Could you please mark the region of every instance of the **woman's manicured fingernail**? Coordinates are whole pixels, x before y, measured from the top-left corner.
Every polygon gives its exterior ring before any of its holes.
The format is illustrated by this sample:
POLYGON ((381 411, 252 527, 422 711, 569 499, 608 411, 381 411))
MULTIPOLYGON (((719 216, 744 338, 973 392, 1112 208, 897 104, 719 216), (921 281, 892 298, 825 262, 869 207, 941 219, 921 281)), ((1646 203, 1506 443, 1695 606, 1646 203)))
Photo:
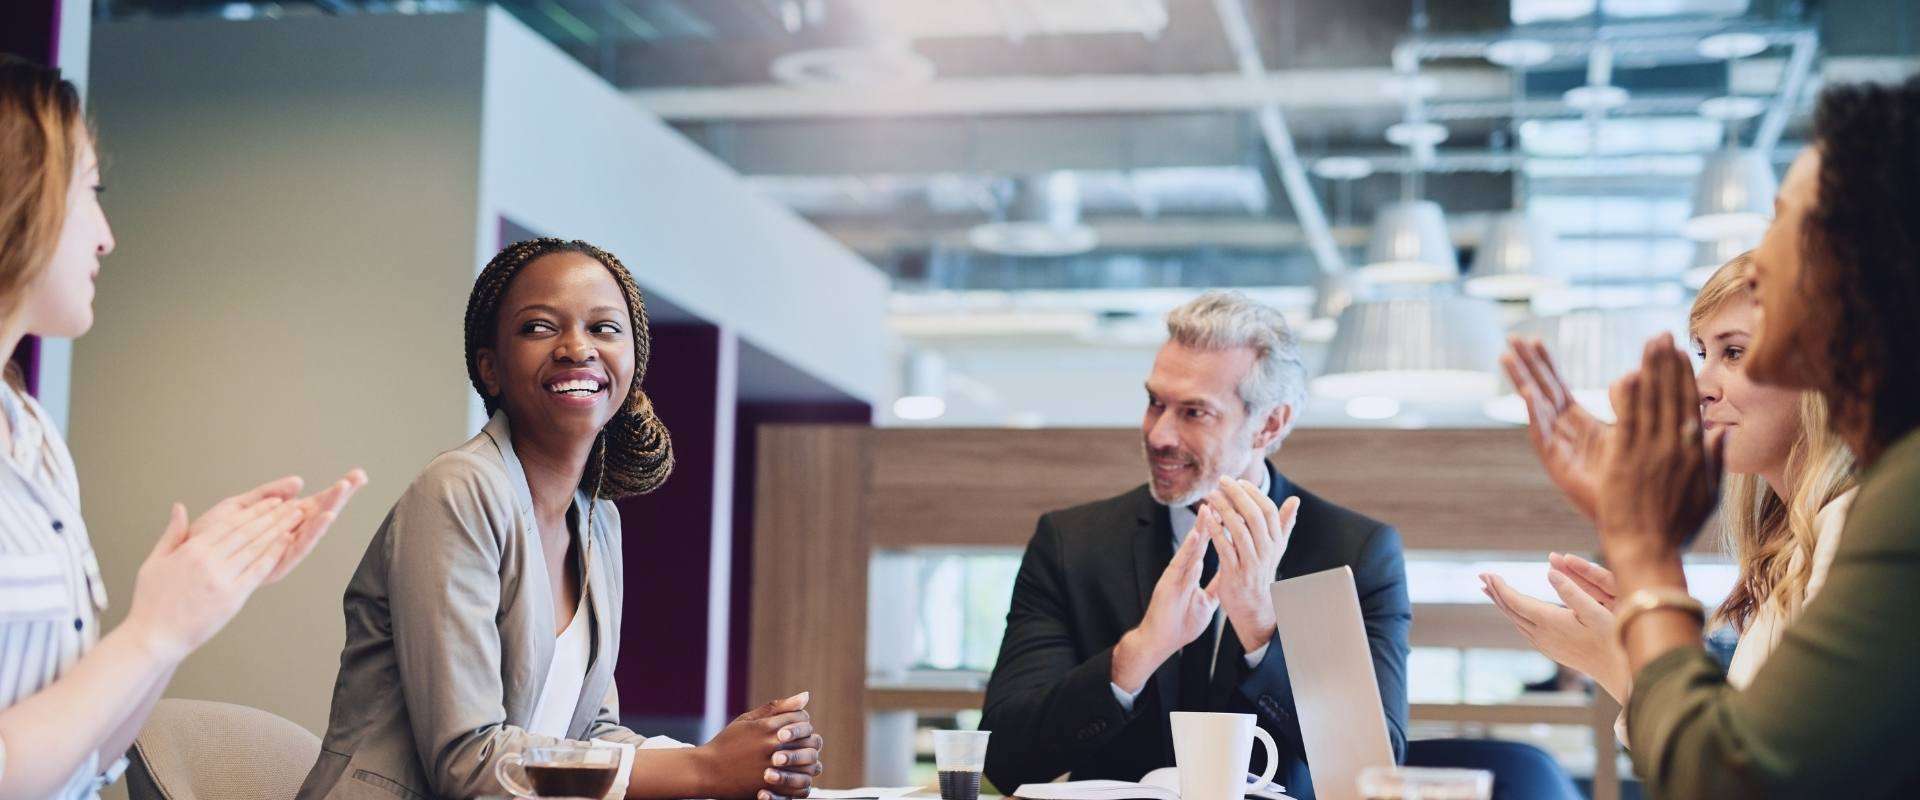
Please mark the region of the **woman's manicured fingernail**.
POLYGON ((772 758, 773 764, 777 766, 785 766, 788 762, 788 755, 783 752, 779 753, 775 753, 772 758))
POLYGON ((764 775, 765 781, 769 783, 777 783, 780 779, 780 775, 776 770, 768 769, 764 775))

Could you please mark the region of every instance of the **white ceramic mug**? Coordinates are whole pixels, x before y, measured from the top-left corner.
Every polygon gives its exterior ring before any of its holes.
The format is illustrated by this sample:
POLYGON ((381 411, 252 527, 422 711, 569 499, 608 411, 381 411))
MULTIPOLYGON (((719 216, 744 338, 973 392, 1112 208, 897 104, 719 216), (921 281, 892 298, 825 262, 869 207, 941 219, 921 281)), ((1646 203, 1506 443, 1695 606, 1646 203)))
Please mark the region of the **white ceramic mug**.
POLYGON ((1267 754, 1265 771, 1261 778, 1261 784, 1269 783, 1276 774, 1278 763, 1277 745, 1269 733, 1258 727, 1254 715, 1247 714, 1201 712, 1171 712, 1171 722, 1177 767, 1179 772, 1181 800, 1241 800, 1250 787, 1246 778, 1250 764, 1252 740, 1257 737, 1263 744, 1267 754))

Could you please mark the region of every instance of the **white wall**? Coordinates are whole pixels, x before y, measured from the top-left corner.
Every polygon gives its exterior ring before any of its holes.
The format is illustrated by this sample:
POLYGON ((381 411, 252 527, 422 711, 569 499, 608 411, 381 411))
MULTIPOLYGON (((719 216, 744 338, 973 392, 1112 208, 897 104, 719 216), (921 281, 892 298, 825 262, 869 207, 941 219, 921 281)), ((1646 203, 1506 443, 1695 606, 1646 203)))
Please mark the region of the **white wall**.
POLYGON ((86 512, 114 602, 113 622, 124 615, 135 571, 165 522, 169 500, 181 499, 197 510, 230 493, 290 471, 323 481, 356 464, 368 468, 373 481, 301 570, 258 595, 227 630, 183 665, 168 694, 258 705, 317 731, 324 728, 343 635, 341 591, 388 507, 427 459, 469 436, 461 325, 473 271, 484 18, 465 16, 115 23, 96 29, 91 91, 107 167, 105 205, 120 245, 99 277, 96 327, 75 343, 70 441, 80 470, 86 512))
POLYGON ((880 403, 891 389, 885 316, 888 282, 881 272, 785 208, 754 193, 736 173, 498 8, 489 9, 480 227, 489 244, 494 219, 502 214, 545 234, 589 240, 618 255, 645 288, 710 321, 721 323, 746 341, 864 401, 880 403))

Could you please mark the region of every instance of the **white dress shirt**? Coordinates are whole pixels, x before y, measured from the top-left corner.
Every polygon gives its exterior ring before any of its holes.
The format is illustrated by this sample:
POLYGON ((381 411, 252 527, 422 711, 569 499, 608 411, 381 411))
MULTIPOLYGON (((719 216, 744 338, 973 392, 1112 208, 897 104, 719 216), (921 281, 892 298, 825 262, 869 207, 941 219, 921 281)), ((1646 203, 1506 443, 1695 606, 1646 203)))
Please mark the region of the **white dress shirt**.
MULTIPOLYGON (((1173 534, 1173 546, 1176 552, 1197 525, 1197 510, 1188 506, 1167 506, 1170 524, 1173 534)), ((1131 713, 1139 692, 1129 693, 1117 684, 1109 683, 1115 698, 1126 712, 1131 713)), ((1216 661, 1226 622, 1224 615, 1216 610, 1213 623, 1214 631, 1214 652, 1216 661)), ((1256 668, 1262 663, 1271 643, 1270 639, 1268 643, 1244 655, 1246 665, 1250 668, 1256 668)), ((1263 463, 1258 490, 1263 496, 1271 493, 1271 476, 1263 463)), ((1287 540, 1283 539, 1281 545, 1283 555, 1287 540)))

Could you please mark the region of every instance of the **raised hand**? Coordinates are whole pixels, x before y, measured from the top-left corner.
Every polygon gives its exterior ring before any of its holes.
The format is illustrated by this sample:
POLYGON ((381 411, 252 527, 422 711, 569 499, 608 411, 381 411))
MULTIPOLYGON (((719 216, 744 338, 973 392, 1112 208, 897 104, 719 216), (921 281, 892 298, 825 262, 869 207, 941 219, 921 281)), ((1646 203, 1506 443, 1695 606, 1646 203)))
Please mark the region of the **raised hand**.
POLYGON ((226 499, 189 524, 184 505, 174 504, 168 526, 137 574, 127 625, 139 635, 139 640, 163 659, 179 660, 216 634, 272 572, 293 542, 290 534, 304 519, 300 504, 287 502, 280 494, 298 491, 298 478, 275 481, 247 493, 226 499))
POLYGON ((1528 431, 1531 444, 1549 476, 1578 511, 1591 520, 1596 520, 1600 460, 1607 426, 1575 401, 1572 392, 1558 373, 1550 354, 1540 340, 1512 336, 1508 349, 1500 358, 1501 366, 1525 403, 1529 420, 1528 431))
POLYGON ((1127 691, 1138 693, 1154 670, 1181 648, 1197 639, 1206 629, 1219 605, 1219 601, 1203 589, 1199 584, 1209 539, 1197 530, 1186 537, 1157 581, 1141 624, 1125 634, 1112 652, 1111 682, 1127 691))
POLYGON ((205 642, 227 623, 256 588, 284 577, 308 554, 349 499, 367 480, 365 473, 356 468, 327 489, 304 499, 294 500, 304 483, 298 476, 282 477, 220 501, 189 524, 184 506, 176 503, 168 526, 138 574, 128 617, 129 629, 139 634, 139 640, 164 658, 179 659, 205 642))
POLYGON ((291 572, 312 550, 350 499, 367 484, 368 478, 363 470, 354 468, 327 488, 299 501, 302 507, 303 518, 301 523, 293 532, 293 539, 265 581, 269 584, 277 582, 291 572))
POLYGON ((1205 590, 1220 603, 1247 653, 1269 643, 1276 625, 1269 587, 1275 579, 1297 516, 1299 499, 1291 496, 1279 508, 1251 482, 1222 477, 1220 486, 1205 500, 1194 532, 1207 534, 1219 555, 1219 571, 1205 590))
POLYGON ((810 793, 813 779, 824 770, 819 754, 824 741, 814 731, 806 706, 811 694, 806 692, 769 703, 739 716, 710 741, 698 748, 707 795, 720 800, 773 800, 777 797, 804 798, 810 793))
POLYGON ((1616 579, 1611 571, 1576 555, 1553 553, 1549 555, 1549 563, 1552 570, 1570 581, 1606 609, 1612 610, 1617 602, 1618 591, 1616 579))
POLYGON ((1557 571, 1549 571, 1548 580, 1566 606, 1554 605, 1520 593, 1497 575, 1482 573, 1483 591, 1537 651, 1558 663, 1589 676, 1619 702, 1625 703, 1631 686, 1625 656, 1612 639, 1613 613, 1557 571))
POLYGON ((1724 428, 1710 440, 1703 436, 1694 378, 1689 360, 1675 348, 1671 334, 1660 334, 1647 342, 1641 369, 1615 382, 1612 388, 1613 401, 1620 423, 1607 434, 1600 488, 1599 527, 1603 550, 1614 565, 1647 555, 1659 561, 1676 560, 1711 515, 1718 501, 1724 428))

